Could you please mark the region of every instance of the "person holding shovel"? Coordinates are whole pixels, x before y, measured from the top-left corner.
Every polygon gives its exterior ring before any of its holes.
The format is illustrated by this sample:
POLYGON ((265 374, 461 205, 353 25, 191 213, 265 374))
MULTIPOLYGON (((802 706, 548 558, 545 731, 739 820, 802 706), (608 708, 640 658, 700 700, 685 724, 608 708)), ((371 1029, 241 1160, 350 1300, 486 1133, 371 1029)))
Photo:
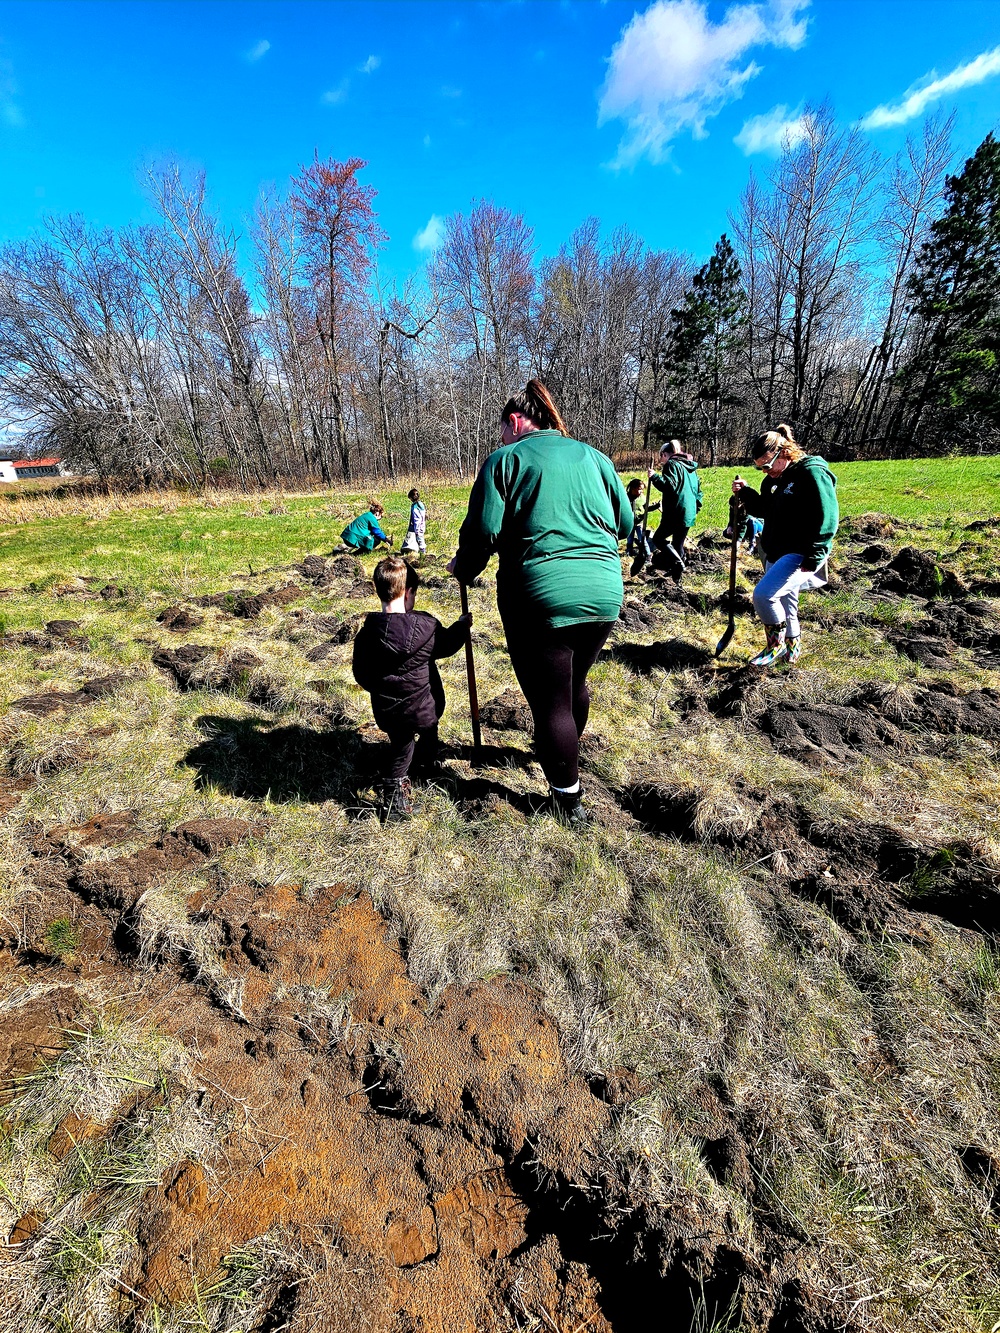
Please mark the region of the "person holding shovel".
POLYGON ((679 582, 685 567, 684 548, 687 536, 702 505, 702 490, 697 463, 689 453, 685 452, 680 441, 675 439, 664 444, 660 450, 660 471, 649 468, 648 475, 652 485, 663 494, 661 518, 652 542, 656 550, 653 559, 654 568, 663 569, 679 582))
POLYGON ((731 487, 746 512, 764 519, 759 541, 766 571, 753 592, 754 608, 764 625, 766 646, 750 660, 750 666, 769 667, 784 659, 789 665, 797 663, 802 653, 797 601, 802 591, 822 587, 828 580, 828 560, 840 519, 835 477, 822 457, 809 454, 795 441, 791 428, 783 424, 750 440, 750 452, 755 467, 766 473, 759 494, 737 475, 731 487))
POLYGON ((456 554, 448 568, 463 585, 472 581, 498 553, 497 600, 515 675, 532 712, 536 752, 550 787, 549 811, 574 827, 587 819, 579 777, 579 741, 588 720, 590 698, 586 680, 619 614, 624 592, 618 542, 632 531, 634 512, 609 457, 570 436, 546 387, 534 378, 502 408, 500 446, 487 457, 473 487, 456 554))
POLYGON ((445 695, 436 662, 457 652, 468 639, 473 617, 464 613, 451 627, 443 627, 432 615, 414 609, 419 580, 416 570, 399 556, 388 556, 376 566, 373 576, 374 590, 381 603, 381 611, 368 614, 354 641, 352 663, 354 678, 370 695, 375 722, 389 737, 388 756, 381 786, 383 815, 386 823, 407 819, 412 815, 411 763, 426 771, 432 770, 437 757, 439 721, 445 710, 445 695))

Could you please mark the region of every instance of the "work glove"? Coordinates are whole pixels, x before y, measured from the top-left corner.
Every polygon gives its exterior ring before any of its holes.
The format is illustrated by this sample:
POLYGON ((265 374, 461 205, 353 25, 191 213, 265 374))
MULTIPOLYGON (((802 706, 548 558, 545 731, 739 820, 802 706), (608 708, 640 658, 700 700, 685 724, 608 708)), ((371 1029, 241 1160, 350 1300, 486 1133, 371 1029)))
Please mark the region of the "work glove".
POLYGON ((816 572, 820 562, 814 557, 809 556, 803 559, 800 568, 802 572, 809 573, 816 572))

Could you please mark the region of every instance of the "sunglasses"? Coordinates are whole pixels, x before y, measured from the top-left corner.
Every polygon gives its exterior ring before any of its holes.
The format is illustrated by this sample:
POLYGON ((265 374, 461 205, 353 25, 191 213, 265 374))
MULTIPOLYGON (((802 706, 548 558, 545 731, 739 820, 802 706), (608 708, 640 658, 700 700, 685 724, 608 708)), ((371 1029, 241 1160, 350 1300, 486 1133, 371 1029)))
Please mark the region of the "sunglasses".
POLYGON ((768 470, 773 463, 780 452, 780 446, 769 453, 763 454, 754 459, 753 466, 760 470, 768 470))

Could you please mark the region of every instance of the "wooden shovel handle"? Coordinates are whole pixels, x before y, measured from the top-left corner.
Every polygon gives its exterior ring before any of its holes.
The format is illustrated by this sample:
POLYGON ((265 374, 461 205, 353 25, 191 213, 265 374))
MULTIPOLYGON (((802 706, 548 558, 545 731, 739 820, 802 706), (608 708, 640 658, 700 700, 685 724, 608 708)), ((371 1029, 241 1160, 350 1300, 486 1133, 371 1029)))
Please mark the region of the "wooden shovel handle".
MULTIPOLYGON (((470 633, 465 642, 465 651, 471 722, 473 738, 474 762, 479 758, 482 744, 478 697, 473 648, 470 633)), ((468 591, 466 584, 460 582, 461 610, 463 615, 469 615, 468 591)))

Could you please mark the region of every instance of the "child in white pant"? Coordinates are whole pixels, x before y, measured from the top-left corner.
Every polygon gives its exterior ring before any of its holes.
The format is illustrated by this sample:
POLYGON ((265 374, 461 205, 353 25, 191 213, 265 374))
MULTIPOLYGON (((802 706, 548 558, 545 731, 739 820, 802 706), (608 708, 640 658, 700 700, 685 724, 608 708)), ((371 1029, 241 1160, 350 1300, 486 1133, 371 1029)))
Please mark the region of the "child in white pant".
POLYGON ((408 529, 401 548, 402 553, 418 551, 421 555, 426 553, 426 510, 424 505, 420 500, 420 495, 418 490, 414 488, 408 492, 408 498, 411 502, 411 508, 408 529))

